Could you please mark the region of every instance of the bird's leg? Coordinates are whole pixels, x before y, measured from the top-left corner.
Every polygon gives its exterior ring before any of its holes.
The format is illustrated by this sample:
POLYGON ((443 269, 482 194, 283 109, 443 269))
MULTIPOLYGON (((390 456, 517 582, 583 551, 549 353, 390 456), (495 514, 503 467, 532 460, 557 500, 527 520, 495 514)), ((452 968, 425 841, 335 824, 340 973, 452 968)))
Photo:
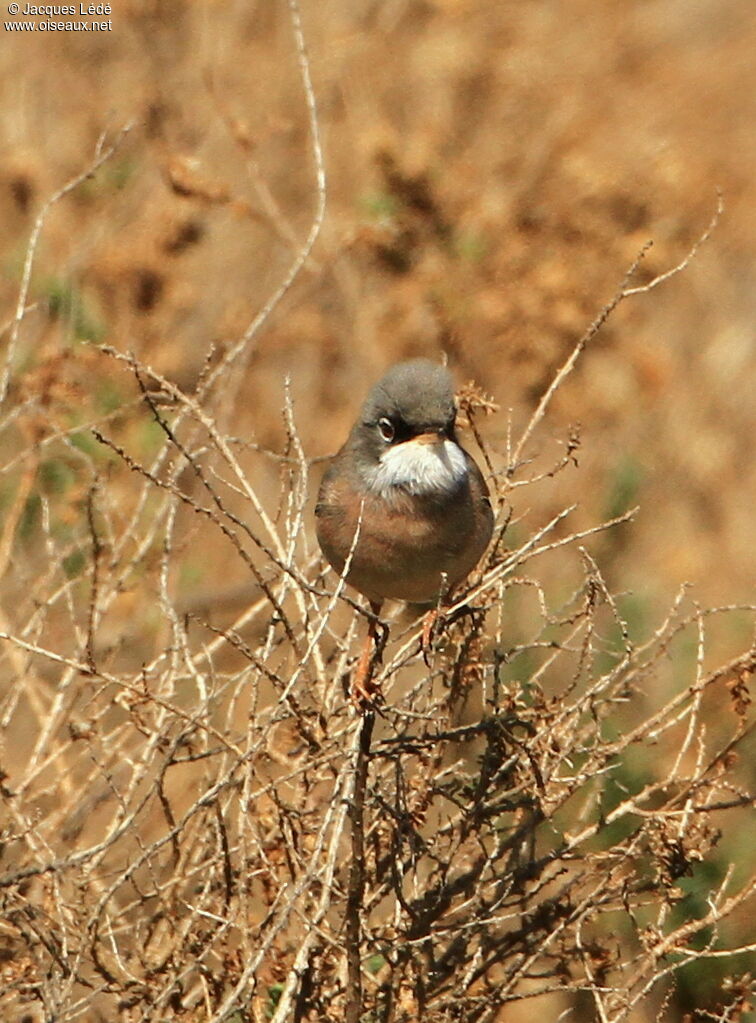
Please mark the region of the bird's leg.
POLYGON ((438 632, 440 632, 444 624, 445 608, 449 606, 451 599, 451 593, 447 586, 447 578, 445 572, 442 576, 442 589, 436 606, 425 614, 423 620, 423 628, 421 642, 421 648, 424 661, 427 667, 431 668, 431 658, 433 650, 433 642, 438 632))
POLYGON ((444 629, 458 621, 465 616, 472 615, 483 610, 484 606, 476 606, 465 604, 458 607, 452 612, 448 609, 452 601, 450 595, 445 601, 429 611, 425 613, 423 620, 423 630, 421 638, 421 648, 426 666, 431 667, 430 661, 433 650, 433 642, 444 629))
POLYGON ((380 697, 380 687, 373 680, 376 666, 381 662, 382 654, 386 644, 388 633, 387 627, 380 622, 378 618, 382 604, 378 602, 369 601, 372 615, 369 620, 367 636, 352 680, 351 693, 352 699, 356 706, 361 709, 371 708, 375 705, 376 699, 380 697))
POLYGON ((436 606, 425 613, 423 620, 423 629, 421 639, 421 649, 426 666, 431 667, 431 659, 434 641, 444 628, 452 624, 465 614, 470 613, 472 609, 468 605, 464 605, 451 614, 449 609, 453 603, 453 591, 443 590, 436 606))
POLYGON ((433 647, 433 642, 437 628, 443 615, 443 612, 439 605, 426 612, 423 618, 423 628, 421 640, 421 648, 426 666, 431 667, 430 663, 433 647))

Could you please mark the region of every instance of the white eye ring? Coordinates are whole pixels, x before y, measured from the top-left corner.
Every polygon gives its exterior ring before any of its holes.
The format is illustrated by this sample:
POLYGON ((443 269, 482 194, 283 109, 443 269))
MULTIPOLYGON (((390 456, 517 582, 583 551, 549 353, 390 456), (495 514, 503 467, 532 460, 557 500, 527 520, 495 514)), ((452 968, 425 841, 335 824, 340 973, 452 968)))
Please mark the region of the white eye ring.
POLYGON ((390 419, 383 417, 378 421, 378 425, 382 438, 389 443, 394 439, 395 433, 395 429, 393 424, 390 419))

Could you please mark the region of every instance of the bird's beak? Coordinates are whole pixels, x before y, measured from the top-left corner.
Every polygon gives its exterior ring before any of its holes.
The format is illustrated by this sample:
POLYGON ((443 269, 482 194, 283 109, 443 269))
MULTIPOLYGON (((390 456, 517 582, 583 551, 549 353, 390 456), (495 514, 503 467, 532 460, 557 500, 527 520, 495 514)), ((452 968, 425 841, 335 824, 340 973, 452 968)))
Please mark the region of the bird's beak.
POLYGON ((416 436, 412 439, 416 444, 437 445, 443 444, 447 437, 445 430, 441 428, 437 430, 425 432, 416 436))

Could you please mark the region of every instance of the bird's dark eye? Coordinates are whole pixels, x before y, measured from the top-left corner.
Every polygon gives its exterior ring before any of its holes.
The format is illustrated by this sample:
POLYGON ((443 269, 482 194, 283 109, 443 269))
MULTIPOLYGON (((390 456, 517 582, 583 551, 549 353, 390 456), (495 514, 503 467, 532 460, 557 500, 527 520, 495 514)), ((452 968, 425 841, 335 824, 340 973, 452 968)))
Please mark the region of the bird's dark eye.
POLYGON ((395 429, 393 424, 390 419, 383 417, 378 422, 378 427, 382 437, 388 444, 394 439, 395 433, 395 429))

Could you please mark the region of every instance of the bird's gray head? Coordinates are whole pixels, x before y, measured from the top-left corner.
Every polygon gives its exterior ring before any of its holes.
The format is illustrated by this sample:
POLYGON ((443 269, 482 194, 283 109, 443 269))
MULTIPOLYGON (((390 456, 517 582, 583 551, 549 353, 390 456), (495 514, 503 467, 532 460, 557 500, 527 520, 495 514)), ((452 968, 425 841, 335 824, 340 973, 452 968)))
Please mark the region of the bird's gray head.
POLYGON ((350 446, 357 455, 360 472, 371 490, 388 497, 396 489, 418 494, 455 490, 465 478, 467 471, 465 455, 457 443, 454 430, 456 410, 452 376, 444 367, 425 359, 417 359, 394 365, 371 390, 350 438, 350 446))
POLYGON ((377 425, 383 417, 391 420, 400 431, 404 430, 410 436, 433 430, 445 429, 453 432, 455 411, 453 379, 447 369, 426 359, 417 359, 396 364, 374 385, 363 407, 360 419, 363 426, 377 425))

